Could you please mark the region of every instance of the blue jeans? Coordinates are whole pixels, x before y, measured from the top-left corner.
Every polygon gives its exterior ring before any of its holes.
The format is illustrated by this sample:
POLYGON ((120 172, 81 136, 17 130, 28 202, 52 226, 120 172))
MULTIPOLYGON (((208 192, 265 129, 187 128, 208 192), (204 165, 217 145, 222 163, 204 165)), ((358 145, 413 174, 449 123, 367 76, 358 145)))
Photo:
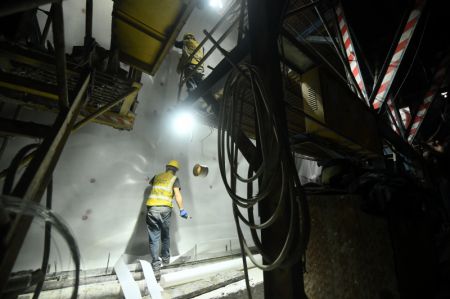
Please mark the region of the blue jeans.
POLYGON ((152 266, 160 269, 161 263, 159 259, 160 240, 161 238, 161 258, 164 260, 168 260, 170 257, 170 235, 169 231, 172 209, 171 207, 163 206, 153 206, 147 208, 147 214, 146 221, 148 230, 149 238, 150 250, 152 257, 152 266))

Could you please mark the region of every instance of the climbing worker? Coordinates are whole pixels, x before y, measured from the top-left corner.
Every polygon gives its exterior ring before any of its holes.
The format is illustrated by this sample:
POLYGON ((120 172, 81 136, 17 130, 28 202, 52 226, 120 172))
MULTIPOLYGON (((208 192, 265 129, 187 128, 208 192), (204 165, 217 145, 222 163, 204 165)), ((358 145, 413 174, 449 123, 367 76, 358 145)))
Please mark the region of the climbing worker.
POLYGON ((204 49, 200 48, 193 56, 192 54, 195 50, 199 44, 195 37, 192 33, 185 33, 182 41, 175 41, 175 47, 181 49, 182 49, 182 55, 178 64, 177 68, 177 72, 183 75, 183 78, 187 78, 186 82, 186 86, 189 93, 194 90, 203 79, 204 73, 204 69, 203 65, 198 65, 204 56, 204 49), (192 57, 189 61, 189 57, 192 55, 192 57))
POLYGON ((167 163, 165 172, 156 175, 150 180, 151 190, 148 199, 146 203, 147 207, 147 214, 146 221, 148 229, 150 249, 152 260, 152 266, 156 279, 160 279, 161 262, 162 259, 162 265, 167 266, 170 262, 170 224, 172 209, 172 200, 174 196, 180 211, 180 216, 184 218, 188 218, 188 214, 183 207, 183 201, 180 189, 180 183, 176 173, 179 169, 179 161, 172 160, 167 163), (160 240, 161 238, 161 259, 160 258, 160 240))

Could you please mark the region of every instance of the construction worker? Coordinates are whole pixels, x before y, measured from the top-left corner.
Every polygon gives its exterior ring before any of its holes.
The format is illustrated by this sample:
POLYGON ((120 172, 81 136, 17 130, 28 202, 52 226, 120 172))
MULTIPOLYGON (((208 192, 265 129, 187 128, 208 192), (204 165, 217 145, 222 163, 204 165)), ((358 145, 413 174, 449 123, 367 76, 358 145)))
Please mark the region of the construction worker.
POLYGON ((148 229, 150 249, 152 257, 152 266, 156 279, 160 280, 161 261, 163 266, 170 264, 170 233, 169 233, 172 208, 172 200, 174 196, 180 211, 180 216, 184 218, 188 218, 188 214, 183 207, 183 200, 180 191, 180 182, 175 173, 179 170, 179 161, 172 160, 167 163, 165 172, 156 175, 150 180, 151 190, 148 199, 146 203, 147 207, 147 214, 146 221, 148 229), (161 240, 161 250, 160 252, 160 238, 161 240), (160 254, 161 251, 161 260, 160 261, 160 254))
POLYGON ((204 57, 204 51, 202 47, 194 54, 190 60, 188 59, 192 54, 199 44, 195 37, 192 33, 185 33, 182 41, 175 41, 175 47, 182 49, 182 55, 178 64, 177 68, 177 72, 183 75, 184 78, 188 78, 186 82, 186 86, 189 93, 194 90, 203 79, 204 73, 204 69, 203 65, 199 65, 197 69, 196 67, 204 57))

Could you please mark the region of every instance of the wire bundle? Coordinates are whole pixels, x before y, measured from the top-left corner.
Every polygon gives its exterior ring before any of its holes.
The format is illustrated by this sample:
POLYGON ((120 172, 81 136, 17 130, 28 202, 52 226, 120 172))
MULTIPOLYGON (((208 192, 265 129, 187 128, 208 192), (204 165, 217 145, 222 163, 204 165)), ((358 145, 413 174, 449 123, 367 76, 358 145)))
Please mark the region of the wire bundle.
POLYGON ((76 299, 78 295, 80 264, 80 255, 78 246, 69 228, 61 218, 52 211, 44 207, 37 203, 28 200, 25 205, 23 199, 14 197, 7 195, 0 195, 0 205, 7 211, 14 213, 37 217, 43 220, 47 223, 51 223, 66 241, 70 249, 73 261, 75 265, 75 280, 74 287, 71 298, 76 299))
MULTIPOLYGON (((246 269, 244 252, 257 267, 265 271, 269 271, 281 267, 288 267, 300 261, 304 255, 309 235, 309 216, 307 204, 301 190, 301 186, 292 156, 283 142, 279 123, 269 102, 256 67, 246 64, 241 64, 228 76, 224 89, 224 94, 219 116, 218 135, 218 150, 220 171, 226 190, 232 199, 234 216, 236 224, 244 262, 244 268, 246 269), (237 160, 239 152, 238 147, 238 140, 243 134, 241 130, 244 111, 245 99, 243 89, 247 88, 250 82, 254 117, 254 127, 257 151, 260 155, 260 163, 255 170, 253 161, 248 161, 250 165, 247 177, 243 177, 238 174, 237 160), (263 246, 257 232, 271 226, 280 217, 289 217, 289 227, 281 250, 277 256, 271 256, 263 246), (271 215, 263 215, 264 222, 257 224, 254 219, 253 210, 256 204, 277 197, 276 206, 271 215), (255 260, 242 231, 241 221, 249 228, 257 251, 262 255, 264 263, 260 264, 255 260), (236 181, 246 184, 247 190, 246 197, 239 196, 236 191, 236 181), (258 186, 257 194, 253 194, 253 185, 256 181, 258 186), (229 164, 231 178, 227 178, 226 168, 229 164), (247 209, 247 218, 242 214, 239 208, 247 209)), ((246 281, 248 277, 246 272, 246 281)))

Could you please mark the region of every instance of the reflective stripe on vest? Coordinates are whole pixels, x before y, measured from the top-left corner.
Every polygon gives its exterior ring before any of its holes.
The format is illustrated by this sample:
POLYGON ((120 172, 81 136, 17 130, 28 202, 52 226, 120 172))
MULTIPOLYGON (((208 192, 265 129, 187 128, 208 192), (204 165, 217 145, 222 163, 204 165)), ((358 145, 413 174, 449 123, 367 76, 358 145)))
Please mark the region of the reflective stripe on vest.
POLYGON ((147 206, 167 206, 172 207, 172 199, 174 194, 173 190, 173 186, 177 178, 177 177, 170 172, 166 172, 158 175, 154 177, 152 189, 150 194, 146 203, 147 206))

